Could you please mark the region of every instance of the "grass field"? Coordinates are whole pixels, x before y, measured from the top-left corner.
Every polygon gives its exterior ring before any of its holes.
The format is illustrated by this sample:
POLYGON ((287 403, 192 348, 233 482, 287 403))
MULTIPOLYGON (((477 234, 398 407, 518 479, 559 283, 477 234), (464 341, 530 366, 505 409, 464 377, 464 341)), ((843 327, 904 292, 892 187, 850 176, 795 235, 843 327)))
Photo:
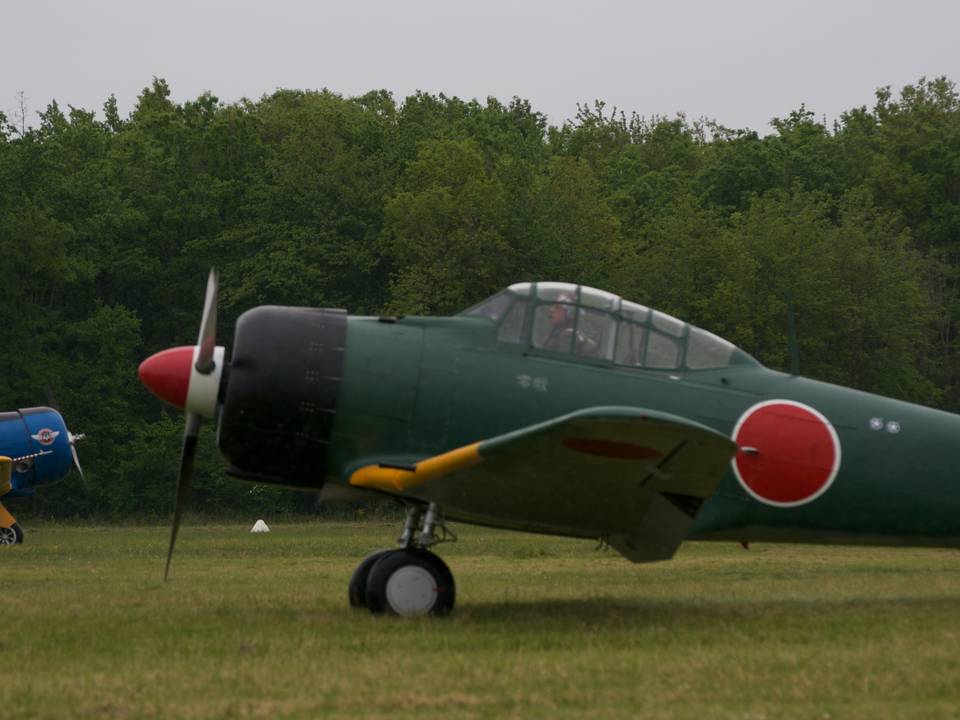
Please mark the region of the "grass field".
POLYGON ((458 580, 457 608, 449 619, 404 620, 349 610, 345 599, 348 577, 363 554, 391 543, 398 527, 385 523, 276 524, 269 535, 250 535, 244 526, 183 527, 169 583, 161 583, 167 531, 162 527, 104 528, 46 525, 27 527, 26 545, 2 551, 3 629, 0 639, 0 718, 440 718, 479 717, 702 718, 960 718, 960 552, 762 545, 745 551, 737 545, 689 544, 669 563, 635 566, 586 542, 459 527, 461 542, 439 547, 458 580))

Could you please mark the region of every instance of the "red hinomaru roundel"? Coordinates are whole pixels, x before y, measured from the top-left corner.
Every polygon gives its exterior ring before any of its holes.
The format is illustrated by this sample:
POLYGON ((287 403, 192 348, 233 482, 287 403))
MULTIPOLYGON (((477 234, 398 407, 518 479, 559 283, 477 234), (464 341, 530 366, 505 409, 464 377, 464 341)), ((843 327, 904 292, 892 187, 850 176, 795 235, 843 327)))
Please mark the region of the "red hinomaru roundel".
POLYGON ((824 493, 834 481, 841 464, 841 449, 839 439, 833 426, 824 416, 812 407, 791 400, 772 400, 755 404, 741 416, 734 428, 732 436, 739 449, 731 462, 735 475, 748 494, 762 503, 780 507, 798 506, 812 501, 824 493))

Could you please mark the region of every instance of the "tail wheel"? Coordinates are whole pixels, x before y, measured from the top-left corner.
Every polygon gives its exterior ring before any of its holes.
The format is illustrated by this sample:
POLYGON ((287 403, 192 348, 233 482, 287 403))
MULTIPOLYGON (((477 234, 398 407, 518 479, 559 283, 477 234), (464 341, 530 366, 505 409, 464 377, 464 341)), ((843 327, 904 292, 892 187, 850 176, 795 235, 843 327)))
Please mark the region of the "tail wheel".
POLYGON ((384 556, 396 550, 391 549, 377 551, 364 558, 354 571, 350 579, 348 590, 348 594, 350 606, 356 608, 367 608, 366 598, 368 579, 373 565, 384 556))
POLYGON ((18 523, 14 523, 11 527, 4 527, 0 528, 0 546, 9 545, 22 544, 24 535, 18 523))
POLYGON ((387 552, 373 564, 367 581, 366 602, 369 609, 376 614, 388 613, 403 616, 446 615, 452 610, 455 598, 455 585, 451 571, 441 559, 430 551, 414 548, 387 552))

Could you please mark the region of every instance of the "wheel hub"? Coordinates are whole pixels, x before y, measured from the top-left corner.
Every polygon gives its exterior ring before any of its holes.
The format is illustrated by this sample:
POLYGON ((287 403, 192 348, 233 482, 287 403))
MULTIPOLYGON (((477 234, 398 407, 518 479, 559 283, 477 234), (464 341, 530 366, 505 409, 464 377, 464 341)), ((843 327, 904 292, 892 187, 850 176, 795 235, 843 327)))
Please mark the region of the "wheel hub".
POLYGON ((425 568, 409 565, 400 568, 391 575, 386 585, 386 597, 390 606, 399 616, 416 616, 428 614, 436 603, 438 590, 435 578, 425 568))
POLYGON ((12 545, 16 544, 16 533, 13 527, 4 527, 0 529, 0 545, 12 545))

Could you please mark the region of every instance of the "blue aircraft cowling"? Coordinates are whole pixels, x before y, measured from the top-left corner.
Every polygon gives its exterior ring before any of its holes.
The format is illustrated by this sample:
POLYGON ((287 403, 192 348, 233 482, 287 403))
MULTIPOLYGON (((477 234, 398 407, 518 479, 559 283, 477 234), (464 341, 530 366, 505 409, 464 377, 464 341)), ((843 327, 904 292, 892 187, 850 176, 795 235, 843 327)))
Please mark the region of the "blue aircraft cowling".
POLYGON ((73 463, 70 444, 70 436, 60 412, 48 407, 36 407, 0 413, 0 455, 23 459, 15 463, 11 477, 12 490, 9 496, 31 495, 37 486, 61 480, 68 474, 73 463))

